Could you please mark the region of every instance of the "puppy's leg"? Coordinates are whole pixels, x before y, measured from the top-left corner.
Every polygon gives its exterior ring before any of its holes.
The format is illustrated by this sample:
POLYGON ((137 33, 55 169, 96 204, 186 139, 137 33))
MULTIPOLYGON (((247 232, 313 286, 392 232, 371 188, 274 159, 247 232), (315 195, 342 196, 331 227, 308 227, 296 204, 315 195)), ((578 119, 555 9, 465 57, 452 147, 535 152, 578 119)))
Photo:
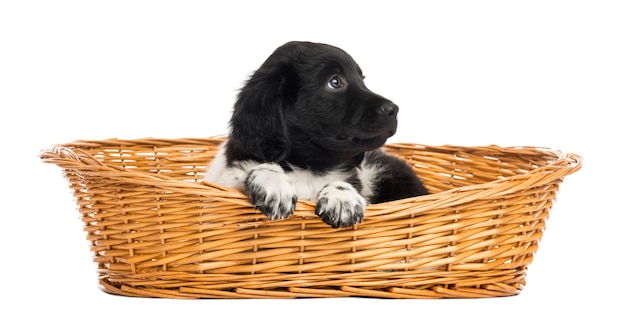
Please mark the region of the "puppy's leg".
POLYGON ((287 176, 279 165, 267 163, 253 167, 247 174, 243 186, 244 191, 248 196, 251 202, 264 214, 273 220, 286 218, 294 212, 297 199, 294 187, 287 176))
POLYGON ((349 227, 355 224, 362 222, 367 203, 365 199, 357 191, 351 184, 343 181, 335 181, 324 186, 320 192, 315 212, 322 220, 334 228, 343 227, 349 227))

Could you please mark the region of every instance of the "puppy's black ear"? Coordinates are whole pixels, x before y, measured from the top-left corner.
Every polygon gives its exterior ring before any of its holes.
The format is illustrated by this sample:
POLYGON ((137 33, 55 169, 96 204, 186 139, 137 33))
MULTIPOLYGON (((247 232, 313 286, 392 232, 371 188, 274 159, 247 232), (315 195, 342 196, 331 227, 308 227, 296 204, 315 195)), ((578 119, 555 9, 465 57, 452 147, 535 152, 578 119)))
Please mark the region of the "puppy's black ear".
POLYGON ((285 111, 295 102, 297 94, 298 78, 294 69, 290 62, 288 55, 275 51, 265 62, 249 79, 239 93, 230 123, 231 129, 230 143, 235 144, 240 151, 260 161, 267 162, 280 162, 288 155, 290 146, 285 118, 285 111))

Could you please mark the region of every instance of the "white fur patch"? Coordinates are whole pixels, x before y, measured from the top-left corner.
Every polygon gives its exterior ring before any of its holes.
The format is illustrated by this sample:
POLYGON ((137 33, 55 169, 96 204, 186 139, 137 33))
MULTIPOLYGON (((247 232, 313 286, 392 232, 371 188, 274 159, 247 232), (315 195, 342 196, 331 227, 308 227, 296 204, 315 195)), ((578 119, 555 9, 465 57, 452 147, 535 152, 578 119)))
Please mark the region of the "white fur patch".
POLYGON ((375 162, 371 161, 370 152, 366 152, 364 160, 362 162, 362 167, 357 169, 358 171, 358 177, 361 182, 362 188, 360 192, 362 196, 368 199, 372 198, 376 195, 374 191, 376 183, 380 180, 380 178, 384 173, 385 169, 383 164, 379 164, 375 162))
POLYGON ((204 180, 226 187, 238 189, 243 189, 243 183, 246 177, 248 171, 259 163, 250 161, 249 163, 243 161, 238 167, 231 167, 227 166, 227 162, 225 154, 225 143, 222 143, 219 148, 217 153, 204 176, 204 180))
POLYGON ((349 173, 340 171, 331 171, 324 174, 315 174, 311 171, 295 167, 291 171, 286 174, 294 184, 296 188, 296 193, 299 198, 304 200, 317 201, 319 193, 322 188, 330 183, 337 181, 345 181, 350 175, 349 173))

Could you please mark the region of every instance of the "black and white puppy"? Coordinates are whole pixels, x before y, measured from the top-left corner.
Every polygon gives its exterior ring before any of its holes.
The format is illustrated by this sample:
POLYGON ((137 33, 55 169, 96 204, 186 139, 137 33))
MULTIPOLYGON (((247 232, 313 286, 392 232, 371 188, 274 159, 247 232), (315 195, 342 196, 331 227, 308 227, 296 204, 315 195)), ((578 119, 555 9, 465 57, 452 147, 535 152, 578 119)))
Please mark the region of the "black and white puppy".
POLYGON ((241 189, 261 212, 271 219, 286 219, 294 210, 298 198, 317 202, 315 213, 331 227, 349 227, 361 222, 368 203, 376 203, 427 194, 426 189, 407 163, 383 152, 380 148, 396 131, 398 106, 389 100, 371 91, 365 86, 362 71, 352 57, 339 48, 324 44, 307 42, 290 42, 278 47, 249 79, 239 93, 230 122, 230 133, 204 176, 207 181, 228 187, 241 189))

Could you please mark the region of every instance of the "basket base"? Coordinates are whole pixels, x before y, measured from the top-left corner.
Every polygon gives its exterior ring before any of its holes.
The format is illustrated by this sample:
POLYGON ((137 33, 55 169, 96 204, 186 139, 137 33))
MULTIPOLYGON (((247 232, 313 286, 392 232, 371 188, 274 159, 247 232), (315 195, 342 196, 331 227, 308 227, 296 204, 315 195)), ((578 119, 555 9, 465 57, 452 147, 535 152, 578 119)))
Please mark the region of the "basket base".
POLYGON ((267 274, 230 276, 222 275, 218 276, 198 274, 195 278, 187 275, 179 280, 172 275, 165 279, 153 278, 134 279, 123 282, 113 282, 109 279, 100 279, 100 290, 110 294, 133 297, 143 297, 181 299, 272 298, 316 298, 359 297, 405 299, 477 298, 505 297, 519 295, 525 284, 525 269, 520 270, 507 270, 496 276, 491 272, 478 272, 469 278, 467 272, 457 273, 443 271, 424 274, 416 274, 408 272, 399 272, 390 278, 388 271, 375 278, 376 274, 349 273, 323 277, 328 274, 267 274), (343 279, 338 275, 344 275, 343 279))

